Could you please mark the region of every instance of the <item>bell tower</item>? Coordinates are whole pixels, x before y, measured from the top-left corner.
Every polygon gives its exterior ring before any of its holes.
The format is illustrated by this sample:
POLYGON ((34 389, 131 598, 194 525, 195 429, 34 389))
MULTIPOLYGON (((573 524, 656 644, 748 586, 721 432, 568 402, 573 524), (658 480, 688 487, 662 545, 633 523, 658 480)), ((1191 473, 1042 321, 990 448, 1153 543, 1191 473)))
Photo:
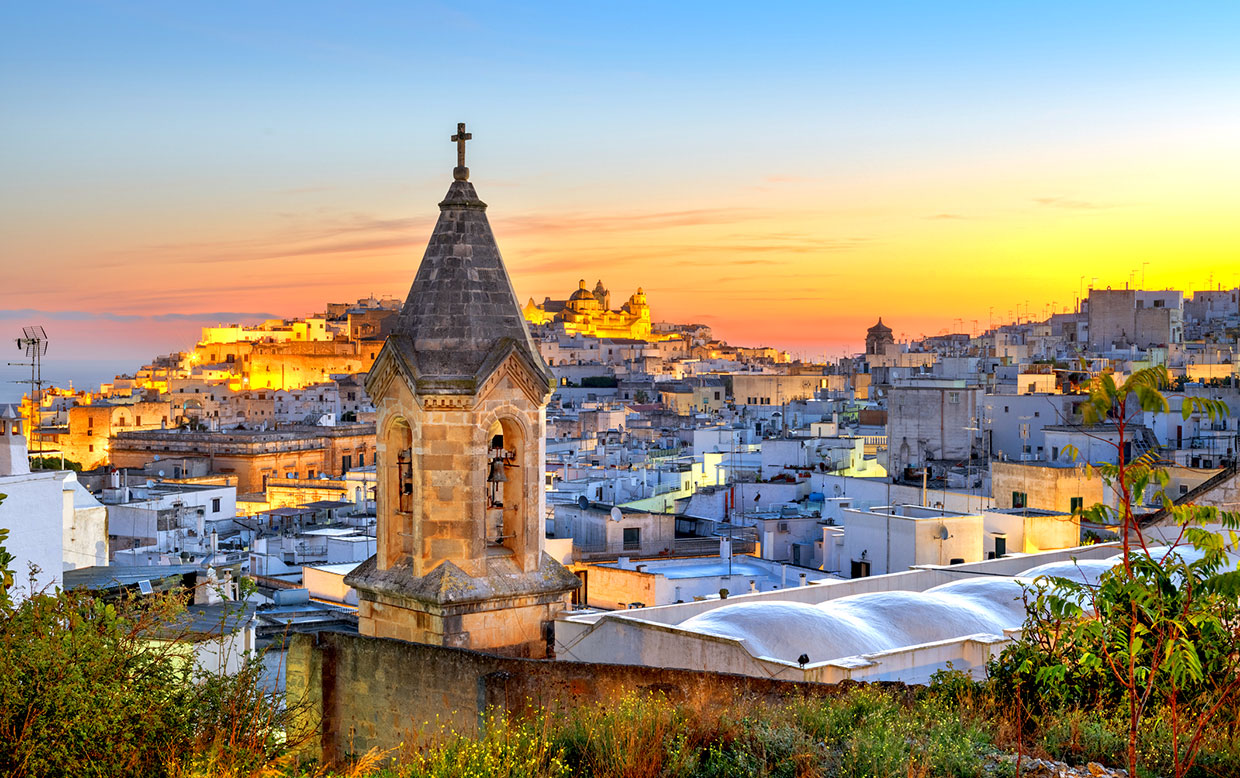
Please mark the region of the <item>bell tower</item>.
POLYGON ((377 409, 377 554, 345 578, 359 593, 359 629, 363 634, 533 657, 545 656, 553 617, 566 606, 578 579, 544 552, 544 507, 545 410, 555 380, 531 339, 485 213, 464 163, 464 142, 472 137, 461 123, 455 136, 459 159, 438 220, 398 321, 366 378, 366 388, 377 409))

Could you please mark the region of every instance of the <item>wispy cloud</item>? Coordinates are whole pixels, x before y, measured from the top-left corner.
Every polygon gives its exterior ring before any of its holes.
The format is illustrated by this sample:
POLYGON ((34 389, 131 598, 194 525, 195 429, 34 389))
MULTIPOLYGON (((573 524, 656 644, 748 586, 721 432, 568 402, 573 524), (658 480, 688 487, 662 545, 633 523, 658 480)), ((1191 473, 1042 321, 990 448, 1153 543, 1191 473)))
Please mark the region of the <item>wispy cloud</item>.
POLYGON ((957 220, 966 219, 963 215, 956 213, 948 213, 944 212, 925 217, 932 220, 957 220))
MULTIPOLYGON (((783 263, 778 255, 797 256, 852 251, 870 242, 869 238, 824 239, 802 238, 796 240, 764 239, 760 236, 749 236, 748 239, 725 240, 699 244, 663 244, 612 246, 601 246, 587 250, 590 263, 611 268, 634 265, 647 265, 657 262, 667 266, 723 268, 745 266, 777 266, 783 263)), ((544 253, 525 251, 518 258, 506 260, 511 270, 526 274, 545 273, 579 273, 583 266, 583 250, 579 247, 544 253)))
POLYGON ((23 319, 38 318, 69 321, 104 321, 127 322, 150 321, 154 322, 167 321, 190 321, 197 322, 231 320, 263 320, 278 317, 273 314, 264 312, 237 312, 233 311, 188 313, 126 314, 104 311, 52 310, 24 308, 25 309, 0 309, 0 319, 23 319))
POLYGON ((520 235, 528 233, 603 232, 657 230, 731 223, 755 217, 750 210, 738 208, 720 208, 622 214, 563 213, 552 216, 536 215, 522 215, 495 219, 496 231, 508 235, 520 235))
POLYGON ((110 258, 99 263, 104 266, 123 266, 147 258, 167 263, 189 264, 253 263, 301 257, 381 251, 414 247, 425 238, 434 222, 434 217, 402 218, 383 218, 360 214, 327 216, 316 214, 286 214, 285 219, 294 222, 293 226, 264 235, 234 240, 153 244, 114 252, 110 258))

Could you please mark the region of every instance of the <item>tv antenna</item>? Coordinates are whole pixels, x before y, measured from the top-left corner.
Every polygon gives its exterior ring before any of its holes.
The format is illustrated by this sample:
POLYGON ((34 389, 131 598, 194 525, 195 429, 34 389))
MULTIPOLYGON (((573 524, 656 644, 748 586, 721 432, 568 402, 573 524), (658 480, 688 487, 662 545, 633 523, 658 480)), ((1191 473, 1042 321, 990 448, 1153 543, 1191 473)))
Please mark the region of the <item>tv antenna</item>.
POLYGON ((39 422, 39 408, 41 404, 43 384, 41 372, 41 362, 48 349, 48 340, 44 327, 36 325, 24 327, 22 337, 16 339, 18 349, 24 352, 29 362, 9 362, 9 366, 30 366, 31 372, 29 380, 12 381, 15 383, 29 383, 30 415, 27 427, 31 440, 36 443, 38 453, 42 453, 42 436, 38 434, 39 422))

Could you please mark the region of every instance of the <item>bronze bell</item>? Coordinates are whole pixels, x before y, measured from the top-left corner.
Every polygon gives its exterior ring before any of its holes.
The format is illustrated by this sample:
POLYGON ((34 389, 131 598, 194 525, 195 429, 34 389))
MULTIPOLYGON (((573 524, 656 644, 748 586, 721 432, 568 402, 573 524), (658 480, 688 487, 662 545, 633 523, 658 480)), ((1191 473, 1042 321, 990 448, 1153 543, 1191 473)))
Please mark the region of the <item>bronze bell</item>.
POLYGON ((507 482, 508 479, 506 475, 503 462, 501 458, 497 457, 490 462, 490 470, 487 481, 491 483, 496 483, 507 482))

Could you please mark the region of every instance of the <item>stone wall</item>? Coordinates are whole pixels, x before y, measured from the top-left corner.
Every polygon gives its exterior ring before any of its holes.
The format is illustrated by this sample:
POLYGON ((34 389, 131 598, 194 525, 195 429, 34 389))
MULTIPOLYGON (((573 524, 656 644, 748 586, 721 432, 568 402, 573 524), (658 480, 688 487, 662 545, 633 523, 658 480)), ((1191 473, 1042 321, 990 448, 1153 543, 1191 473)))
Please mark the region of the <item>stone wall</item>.
POLYGON ((519 713, 532 705, 558 710, 618 699, 627 693, 645 690, 662 692, 673 700, 704 708, 723 705, 745 695, 772 702, 793 695, 833 695, 840 687, 707 672, 619 665, 506 658, 467 650, 324 631, 311 635, 293 635, 287 658, 287 690, 289 702, 300 711, 293 738, 305 741, 303 754, 331 764, 373 748, 392 748, 438 732, 441 726, 467 734, 477 733, 482 715, 490 708, 519 713))

